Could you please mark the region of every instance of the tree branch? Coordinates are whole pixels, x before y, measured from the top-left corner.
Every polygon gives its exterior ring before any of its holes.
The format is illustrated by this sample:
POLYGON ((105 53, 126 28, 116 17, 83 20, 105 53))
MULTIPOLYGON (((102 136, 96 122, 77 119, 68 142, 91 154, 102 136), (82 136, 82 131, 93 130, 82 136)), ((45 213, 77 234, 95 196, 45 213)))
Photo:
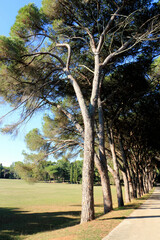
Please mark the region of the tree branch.
POLYGON ((54 58, 55 58, 60 62, 63 67, 65 67, 65 65, 62 59, 56 55, 49 52, 38 52, 36 53, 26 54, 22 56, 22 58, 25 57, 33 56, 40 55, 49 55, 54 58))
POLYGON ((66 70, 69 71, 69 69, 71 58, 71 48, 69 44, 65 43, 61 44, 56 44, 57 47, 66 47, 68 50, 68 54, 66 66, 66 70))
POLYGON ((116 10, 116 11, 111 17, 108 23, 104 29, 100 37, 98 45, 96 51, 99 53, 101 49, 104 42, 105 36, 105 35, 110 28, 114 20, 117 15, 121 10, 123 7, 123 6, 119 8, 116 10))

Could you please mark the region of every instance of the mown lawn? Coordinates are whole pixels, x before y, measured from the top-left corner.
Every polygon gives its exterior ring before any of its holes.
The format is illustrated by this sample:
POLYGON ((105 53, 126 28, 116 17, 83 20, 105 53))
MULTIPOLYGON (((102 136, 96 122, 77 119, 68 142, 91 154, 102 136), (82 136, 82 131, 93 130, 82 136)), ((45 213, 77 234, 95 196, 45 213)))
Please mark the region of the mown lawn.
POLYGON ((50 183, 43 183, 29 184, 19 180, 10 180, 0 179, 0 240, 22 240, 20 239, 35 240, 100 240, 110 231, 123 219, 131 213, 131 211, 146 199, 148 195, 139 200, 135 201, 121 209, 117 209, 117 207, 115 187, 112 187, 112 194, 115 210, 103 216, 103 209, 102 190, 100 186, 95 186, 95 205, 96 219, 91 222, 79 225, 80 220, 81 202, 81 185, 50 183))

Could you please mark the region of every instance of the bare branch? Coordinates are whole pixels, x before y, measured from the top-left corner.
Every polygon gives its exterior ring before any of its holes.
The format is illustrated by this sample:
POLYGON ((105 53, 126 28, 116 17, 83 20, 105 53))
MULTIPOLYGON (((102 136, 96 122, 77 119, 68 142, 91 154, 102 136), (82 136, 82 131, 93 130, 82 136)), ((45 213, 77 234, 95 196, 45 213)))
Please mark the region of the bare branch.
POLYGON ((76 121, 72 114, 71 114, 66 110, 63 108, 61 107, 63 106, 57 105, 57 108, 61 110, 72 122, 76 127, 78 131, 82 136, 83 138, 84 134, 84 131, 80 124, 76 121))
POLYGON ((89 35, 90 39, 90 45, 93 53, 97 52, 96 51, 96 47, 95 42, 93 36, 89 30, 89 29, 85 27, 86 28, 84 28, 88 35, 89 35))
POLYGON ((111 17, 108 23, 104 29, 100 37, 98 45, 96 51, 99 53, 101 49, 104 42, 105 36, 105 35, 110 28, 115 18, 120 11, 123 7, 123 6, 119 8, 116 10, 116 11, 111 17))
POLYGON ((81 71, 76 68, 74 69, 76 73, 76 70, 80 76, 84 79, 86 79, 89 85, 91 86, 91 83, 89 78, 84 75, 84 74, 80 72, 81 71))
POLYGON ((61 58, 56 55, 49 52, 36 52, 38 53, 34 53, 23 55, 22 58, 25 57, 34 56, 38 55, 36 56, 43 55, 48 55, 52 56, 52 57, 57 59, 61 64, 64 68, 65 66, 65 65, 61 58))
POLYGON ((87 67, 88 66, 83 65, 79 65, 80 67, 84 67, 85 68, 89 71, 94 74, 94 71, 87 67))
POLYGON ((49 100, 45 99, 44 99, 46 102, 47 103, 50 105, 54 106, 58 109, 65 114, 65 115, 75 126, 78 131, 81 135, 83 138, 84 134, 84 131, 82 127, 76 120, 73 116, 72 114, 71 114, 65 109, 60 105, 54 102, 50 102, 49 100))
POLYGON ((73 142, 75 143, 65 144, 65 145, 58 148, 52 151, 47 154, 46 155, 46 156, 56 153, 56 152, 61 150, 65 148, 67 148, 73 146, 79 145, 79 143, 77 142, 73 142))
POLYGON ((122 52, 126 51, 131 48, 136 44, 136 42, 133 46, 132 44, 132 47, 128 48, 127 48, 133 40, 133 38, 130 39, 124 44, 116 51, 108 55, 104 61, 100 65, 102 68, 109 63, 111 59, 117 55, 121 54, 122 52))
POLYGON ((57 47, 66 47, 68 50, 68 54, 66 66, 67 71, 69 71, 70 62, 71 58, 71 48, 69 44, 65 43, 61 44, 56 44, 57 47))
POLYGON ((115 174, 115 170, 114 170, 107 164, 108 169, 109 171, 112 175, 113 177, 115 174))
POLYGON ((36 51, 37 51, 41 45, 42 45, 46 37, 45 35, 39 45, 37 45, 37 47, 33 50, 36 51))

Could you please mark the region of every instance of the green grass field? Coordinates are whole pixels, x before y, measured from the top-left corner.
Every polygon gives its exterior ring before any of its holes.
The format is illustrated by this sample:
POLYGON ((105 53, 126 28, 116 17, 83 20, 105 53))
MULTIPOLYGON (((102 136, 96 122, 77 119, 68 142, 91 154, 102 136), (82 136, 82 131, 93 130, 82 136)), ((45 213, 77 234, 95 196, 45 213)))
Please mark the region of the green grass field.
POLYGON ((21 180, 12 180, 0 179, 0 240, 16 240, 20 239, 35 240, 94 240, 100 240, 128 214, 140 203, 143 199, 131 204, 120 210, 116 209, 117 202, 116 201, 115 187, 112 187, 112 193, 115 210, 108 214, 103 215, 103 209, 102 190, 100 186, 95 186, 95 204, 96 220, 92 221, 92 222, 79 225, 80 220, 81 202, 81 185, 50 183, 44 183, 28 184, 21 180))

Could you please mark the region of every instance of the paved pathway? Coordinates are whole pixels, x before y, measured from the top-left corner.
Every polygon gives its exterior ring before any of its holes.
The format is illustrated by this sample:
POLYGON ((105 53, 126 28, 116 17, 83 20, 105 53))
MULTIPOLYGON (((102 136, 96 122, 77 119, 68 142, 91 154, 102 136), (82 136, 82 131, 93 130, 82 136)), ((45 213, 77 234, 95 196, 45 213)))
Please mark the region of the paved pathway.
POLYGON ((138 209, 134 210, 134 212, 127 218, 120 223, 110 234, 106 236, 103 240, 160 240, 160 187, 156 187, 154 192, 150 198, 144 202, 144 204, 138 209))

